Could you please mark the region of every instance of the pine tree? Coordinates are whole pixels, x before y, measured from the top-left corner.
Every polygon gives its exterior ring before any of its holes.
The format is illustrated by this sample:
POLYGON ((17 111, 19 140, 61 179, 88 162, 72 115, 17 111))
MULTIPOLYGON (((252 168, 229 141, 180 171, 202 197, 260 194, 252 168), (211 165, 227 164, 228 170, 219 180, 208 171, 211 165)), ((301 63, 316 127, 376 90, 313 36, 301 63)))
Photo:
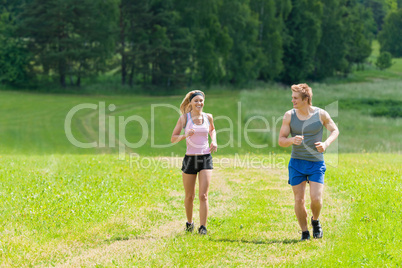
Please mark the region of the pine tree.
POLYGON ((334 75, 336 71, 344 71, 347 67, 348 63, 346 59, 346 44, 345 33, 347 30, 344 26, 342 19, 345 14, 345 8, 341 5, 341 1, 337 0, 323 0, 323 13, 321 25, 321 33, 322 33, 319 45, 318 44, 314 65, 314 72, 311 77, 313 79, 320 79, 334 75))
POLYGON ((379 31, 381 31, 383 23, 384 23, 384 19, 387 13, 387 5, 384 0, 363 0, 362 3, 366 8, 372 12, 371 16, 372 16, 375 22, 376 26, 374 29, 373 33, 377 35, 379 31))
POLYGON ((188 27, 184 26, 180 12, 174 8, 175 6, 173 0, 168 0, 164 1, 158 0, 143 0, 139 1, 121 0, 119 7, 120 11, 120 27, 118 51, 121 57, 122 84, 125 84, 128 76, 128 82, 131 86, 136 82, 146 85, 151 85, 161 87, 170 87, 174 85, 182 85, 187 83, 189 75, 187 71, 191 66, 191 62, 193 50, 193 37, 189 31, 188 27))
POLYGON ((122 83, 123 85, 127 83, 131 86, 135 83, 135 77, 142 77, 143 82, 149 74, 149 68, 148 63, 146 60, 146 54, 149 53, 149 41, 150 27, 152 16, 150 9, 151 7, 151 1, 147 0, 138 1, 122 0, 119 4, 119 33, 117 50, 121 56, 121 69, 122 83))
POLYGON ((260 79, 267 81, 271 81, 277 78, 284 68, 282 60, 283 56, 283 40, 282 33, 285 27, 284 20, 288 15, 291 9, 291 0, 284 1, 264 0, 252 0, 250 4, 252 9, 258 16, 259 20, 258 39, 262 52, 262 59, 261 57, 262 64, 259 76, 260 79))
POLYGON ((392 12, 386 17, 383 29, 379 35, 379 40, 381 47, 381 51, 383 52, 387 51, 391 53, 393 57, 402 57, 402 9, 400 9, 396 12, 392 12))
POLYGON ((258 41, 258 28, 259 22, 256 14, 252 12, 249 5, 249 1, 245 0, 224 0, 219 12, 221 25, 227 28, 230 37, 233 41, 233 45, 228 55, 227 61, 225 63, 226 78, 230 83, 237 84, 242 84, 254 80, 259 76, 262 63, 262 50, 258 41))
POLYGON ((193 48, 192 59, 189 67, 192 78, 204 84, 209 85, 219 83, 223 81, 225 74, 225 64, 228 59, 229 52, 233 43, 231 38, 228 32, 228 28, 222 25, 219 19, 219 11, 223 4, 223 0, 196 0, 192 1, 182 0, 176 0, 176 5, 182 17, 182 24, 186 25, 193 39, 193 48))
POLYGON ((29 63, 32 57, 25 45, 23 41, 16 36, 16 27, 17 19, 21 11, 21 1, 17 0, 15 1, 3 0, 1 1, 0 18, 0 83, 14 85, 26 85, 31 78, 32 69, 30 63, 29 63))
POLYGON ((19 26, 19 32, 20 36, 27 39, 30 51, 36 55, 35 60, 36 65, 40 66, 46 75, 50 75, 53 71, 58 74, 60 84, 64 87, 67 85, 68 76, 73 85, 73 76, 76 80, 75 85, 80 85, 81 77, 92 75, 103 69, 105 61, 110 55, 112 51, 114 43, 113 28, 116 14, 113 3, 109 1, 96 2, 88 0, 66 0, 62 1, 54 0, 35 0, 25 5, 19 26))
POLYGON ((381 52, 376 61, 376 66, 381 70, 387 69, 393 65, 392 60, 392 54, 386 51, 385 52, 381 52))
POLYGON ((192 42, 192 38, 188 34, 188 29, 180 26, 181 18, 180 13, 175 10, 173 0, 158 0, 153 2, 151 9, 153 15, 150 26, 151 32, 149 42, 151 53, 147 55, 151 68, 151 81, 152 85, 167 87, 174 85, 185 83, 186 69, 190 64, 192 42))
POLYGON ((348 62, 348 67, 343 71, 348 74, 355 63, 360 69, 365 60, 371 53, 371 44, 373 37, 372 30, 372 26, 375 25, 373 18, 370 11, 361 4, 360 4, 355 0, 345 0, 345 7, 346 7, 343 19, 344 26, 346 30, 344 37, 345 37, 346 51, 346 59, 348 62))
POLYGON ((292 10, 286 22, 286 30, 287 38, 284 47, 284 62, 285 68, 282 74, 282 81, 289 84, 294 83, 298 83, 308 78, 314 71, 314 60, 316 57, 317 48, 321 39, 321 29, 322 3, 318 0, 292 0, 292 10))

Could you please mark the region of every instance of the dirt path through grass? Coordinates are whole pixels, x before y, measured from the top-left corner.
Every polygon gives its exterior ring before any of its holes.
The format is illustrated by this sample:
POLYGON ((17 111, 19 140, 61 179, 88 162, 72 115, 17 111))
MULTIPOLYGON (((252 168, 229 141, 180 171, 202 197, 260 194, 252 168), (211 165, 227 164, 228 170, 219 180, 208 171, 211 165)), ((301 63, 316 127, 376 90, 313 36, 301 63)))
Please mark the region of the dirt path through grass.
MULTIPOLYGON (((297 242, 299 238, 298 227, 293 210, 293 196, 287 181, 287 169, 274 169, 238 168, 234 167, 222 168, 217 167, 214 172, 213 180, 210 190, 209 236, 205 239, 201 239, 197 234, 185 235, 183 225, 185 221, 183 201, 184 192, 173 191, 169 194, 174 200, 170 210, 166 211, 166 207, 162 206, 163 212, 171 216, 169 221, 160 222, 149 230, 135 236, 101 242, 95 248, 88 245, 82 244, 69 251, 65 249, 64 258, 57 263, 52 263, 57 267, 121 266, 150 265, 189 265, 196 264, 198 260, 185 259, 200 249, 211 244, 219 248, 214 252, 206 252, 210 257, 203 265, 249 265, 254 266, 296 263, 303 259, 312 257, 320 254, 330 241, 326 239, 312 241, 302 244, 297 242), (197 245, 194 252, 183 253, 174 246, 177 242, 191 247, 193 243, 197 245), (182 212, 183 216, 174 218, 178 213, 182 212), (262 206, 256 205, 266 202, 262 206), (263 200, 258 198, 264 196, 263 200)), ((340 227, 337 223, 344 212, 343 200, 336 198, 332 193, 330 188, 326 187, 324 199, 325 203, 322 218, 326 237, 330 237, 340 227)), ((139 217, 128 219, 114 219, 128 222, 132 225, 141 226, 149 219, 139 217)), ((196 224, 198 220, 198 203, 196 200, 194 213, 196 224)), ((169 158, 173 163, 180 163, 179 159, 169 158)), ((309 203, 308 196, 305 203, 309 203)))
MULTIPOLYGON (((84 267, 97 265, 106 266, 112 265, 116 263, 121 263, 134 258, 143 260, 149 258, 159 249, 164 246, 164 240, 173 238, 173 237, 182 235, 184 229, 183 224, 185 221, 183 202, 176 202, 175 209, 183 211, 183 218, 176 220, 163 222, 163 223, 153 227, 151 230, 137 237, 123 240, 109 242, 95 248, 88 248, 84 245, 80 245, 78 249, 70 250, 60 248, 57 250, 62 250, 66 255, 66 262, 59 263, 54 266, 59 267, 71 267, 84 266, 84 267)), ((214 205, 210 209, 210 214, 215 216, 227 214, 229 212, 224 208, 230 200, 232 189, 226 184, 227 179, 223 170, 216 170, 210 192, 220 192, 219 196, 213 200, 214 205)), ((168 157, 166 158, 175 168, 179 168, 180 159, 168 157)), ((130 224, 141 226, 142 217, 138 217, 135 219, 130 219, 130 224)), ((170 195, 177 197, 181 201, 184 197, 184 192, 178 192, 172 191, 170 195)), ((198 220, 198 203, 196 200, 194 208, 194 215, 198 220)))

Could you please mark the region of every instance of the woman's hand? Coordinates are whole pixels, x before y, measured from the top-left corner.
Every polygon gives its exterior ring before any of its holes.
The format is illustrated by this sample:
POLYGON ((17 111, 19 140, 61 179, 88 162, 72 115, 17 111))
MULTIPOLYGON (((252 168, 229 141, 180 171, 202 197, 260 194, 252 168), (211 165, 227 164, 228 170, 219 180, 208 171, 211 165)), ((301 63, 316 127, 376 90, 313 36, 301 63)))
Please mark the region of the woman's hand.
POLYGON ((218 147, 216 143, 217 142, 211 142, 210 147, 210 152, 212 153, 217 151, 217 147, 218 147))
POLYGON ((190 129, 186 134, 186 138, 191 137, 193 134, 194 136, 195 130, 194 129, 190 129))

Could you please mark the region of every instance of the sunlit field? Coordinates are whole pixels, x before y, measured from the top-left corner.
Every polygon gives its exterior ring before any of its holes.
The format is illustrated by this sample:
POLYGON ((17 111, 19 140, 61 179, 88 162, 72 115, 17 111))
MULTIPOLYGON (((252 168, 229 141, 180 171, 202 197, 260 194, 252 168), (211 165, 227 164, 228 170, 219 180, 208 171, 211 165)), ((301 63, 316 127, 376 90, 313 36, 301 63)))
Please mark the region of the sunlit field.
MULTIPOLYGON (((136 153, 142 156, 163 156, 182 155, 185 150, 185 143, 174 145, 170 144, 171 133, 180 115, 178 109, 183 96, 156 97, 134 96, 87 96, 40 94, 33 94, 0 91, 2 117, 0 121, 0 154, 71 154, 136 153), (121 149, 122 143, 131 144, 121 149), (82 148, 82 143, 91 148, 82 148)), ((313 104, 329 111, 342 133, 339 139, 339 152, 401 152, 402 128, 402 95, 400 91, 402 80, 385 80, 375 82, 332 85, 320 84, 312 84, 314 94, 313 104), (392 108, 388 101, 392 101, 392 108)), ((267 88, 207 94, 204 111, 214 114, 220 146, 218 155, 232 155, 236 153, 244 153, 291 152, 276 145, 283 114, 292 107, 289 88, 271 86, 267 88)))
MULTIPOLYGON (((184 195, 177 159, 169 158, 149 158, 145 168, 140 165, 146 161, 137 159, 122 161, 111 155, 58 155, 36 156, 5 156, 1 157, 0 185, 2 222, 0 226, 1 239, 0 256, 2 266, 85 266, 109 267, 114 266, 237 266, 293 265, 338 266, 363 266, 380 267, 401 265, 401 233, 396 231, 402 228, 400 219, 402 215, 401 176, 402 157, 398 155, 382 154, 340 154, 338 167, 328 167, 326 180, 325 203, 321 219, 324 229, 324 239, 301 242, 296 219, 294 215, 291 190, 287 184, 287 169, 282 164, 288 160, 288 155, 279 154, 274 156, 254 155, 244 156, 237 159, 216 158, 216 167, 209 196, 210 202, 209 235, 205 237, 184 233, 185 220, 183 202, 184 195)), ((195 222, 199 225, 197 201, 195 207, 195 222)))
MULTIPOLYGON (((324 239, 299 242, 300 234, 293 208, 293 195, 287 181, 287 165, 291 148, 279 148, 276 142, 283 114, 291 108, 290 89, 277 86, 241 91, 207 93, 205 111, 214 114, 220 148, 214 156, 215 168, 209 196, 210 210, 207 237, 185 233, 184 195, 180 167, 186 144, 170 145, 170 135, 179 116, 177 109, 183 96, 157 97, 135 96, 98 96, 39 94, 1 91, 0 150, 0 216, 0 261, 2 267, 57 267, 208 266, 296 266, 391 267, 402 265, 401 252, 402 235, 397 230, 401 229, 402 193, 401 158, 402 120, 398 113, 398 105, 402 100, 400 92, 402 82, 397 80, 381 80, 374 82, 330 85, 312 84, 314 92, 313 104, 328 110, 339 127, 341 135, 325 156, 328 164, 324 202, 321 218, 324 229, 324 239)), ((193 214, 198 227, 198 200, 193 214)))

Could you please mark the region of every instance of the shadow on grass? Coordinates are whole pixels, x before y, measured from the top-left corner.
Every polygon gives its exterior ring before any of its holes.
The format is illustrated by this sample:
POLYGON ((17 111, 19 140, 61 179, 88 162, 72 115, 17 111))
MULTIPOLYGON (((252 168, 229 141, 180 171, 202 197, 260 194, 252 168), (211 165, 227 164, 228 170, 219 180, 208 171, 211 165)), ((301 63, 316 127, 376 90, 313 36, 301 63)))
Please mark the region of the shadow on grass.
POLYGON ((176 234, 172 236, 168 234, 163 236, 145 235, 125 236, 114 236, 110 238, 104 240, 104 242, 109 243, 109 244, 112 243, 120 241, 137 240, 155 240, 167 238, 172 237, 176 237, 176 238, 188 236, 192 235, 196 235, 193 233, 186 233, 182 232, 184 233, 176 234))
POLYGON ((211 238, 210 240, 216 242, 221 242, 240 243, 260 244, 293 244, 301 242, 299 241, 301 240, 291 239, 286 239, 282 240, 272 239, 260 240, 256 240, 238 239, 239 240, 231 239, 215 239, 211 238))
POLYGON ((104 242, 109 243, 109 244, 114 242, 121 241, 126 241, 131 239, 127 236, 128 237, 124 236, 115 236, 117 237, 112 237, 108 239, 104 240, 104 242))

